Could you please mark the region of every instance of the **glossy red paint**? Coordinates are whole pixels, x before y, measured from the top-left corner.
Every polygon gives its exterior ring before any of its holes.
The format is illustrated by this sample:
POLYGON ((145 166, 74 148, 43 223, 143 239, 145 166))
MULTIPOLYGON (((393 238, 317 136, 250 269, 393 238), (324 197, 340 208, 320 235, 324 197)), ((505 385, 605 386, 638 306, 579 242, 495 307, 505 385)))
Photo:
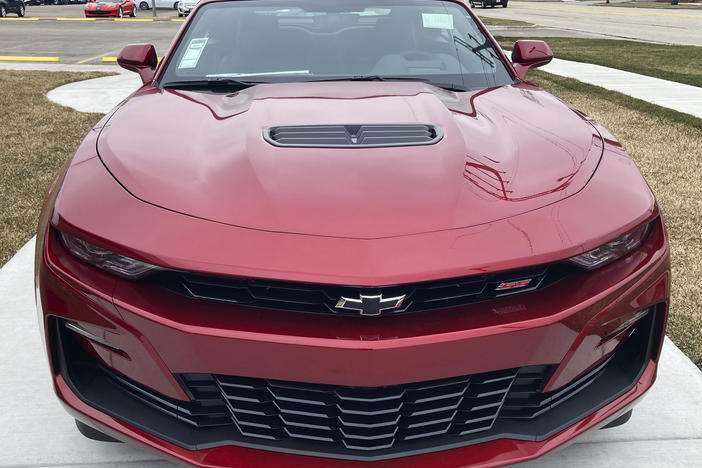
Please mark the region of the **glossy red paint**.
POLYGON ((550 94, 527 85, 495 88, 478 96, 472 103, 479 111, 473 119, 449 110, 457 100, 456 94, 421 83, 357 83, 352 89, 345 83, 288 83, 257 86, 228 96, 154 88, 139 92, 123 106, 100 135, 97 152, 109 170, 129 192, 141 200, 188 215, 238 227, 268 231, 356 239, 375 239, 472 227, 527 212, 561 200, 581 190, 593 174, 602 154, 602 142, 595 129, 550 94), (363 154, 343 148, 278 148, 260 138, 265 127, 303 123, 342 124, 346 122, 400 123, 432 123, 441 127, 445 135, 437 145, 381 148, 363 154), (171 123, 167 115, 179 115, 179 131, 160 142, 159 149, 145 159, 142 152, 154 134, 169 134, 171 123), (131 123, 141 117, 154 124, 137 130, 131 123), (537 112, 542 116, 538 121, 524 117, 537 112), (494 194, 495 177, 499 178, 500 193, 494 194), (471 163, 476 170, 463 169, 471 163))
POLYGON ((134 0, 117 0, 113 2, 98 2, 94 0, 87 2, 85 6, 84 11, 86 17, 110 17, 135 16, 136 14, 137 7, 134 0))
POLYGON ((520 79, 524 79, 529 69, 539 67, 550 63, 553 58, 553 54, 548 44, 543 41, 533 40, 520 40, 515 42, 511 57, 514 64, 517 75, 520 79))
MULTIPOLYGON (((227 96, 144 87, 97 123, 51 187, 39 222, 36 262, 37 301, 42 328, 52 316, 71 320, 120 349, 119 353, 86 340, 97 358, 127 377, 173 399, 189 399, 172 374, 185 372, 210 373, 354 386, 384 386, 540 364, 558 365, 545 390, 561 388, 613 352, 627 335, 619 328, 644 308, 659 304, 665 314, 670 293, 668 242, 663 222, 650 189, 623 148, 605 129, 529 83, 460 94, 417 83, 336 83, 261 85, 227 96), (55 228, 132 258, 173 269, 250 278, 366 286, 393 285, 503 271, 561 261, 604 244, 647 222, 654 222, 652 231, 640 249, 606 267, 561 281, 542 290, 451 309, 375 318, 328 316, 267 310, 190 299, 145 282, 129 282, 95 268, 70 255, 55 235, 55 228), (299 123, 388 122, 406 121, 441 125, 445 138, 433 147, 382 148, 359 152, 272 147, 261 138, 264 127, 299 123), (132 123, 146 119, 157 127, 145 129, 132 123), (179 133, 167 121, 178 114, 179 133), (153 133, 169 136, 153 140, 153 133)), ((657 353, 631 391, 542 443, 503 439, 446 451, 376 462, 376 466, 490 467, 533 459, 622 414, 654 383, 657 353)), ((277 466, 352 467, 370 464, 262 451, 231 446, 189 452, 87 406, 70 390, 62 376, 54 371, 55 390, 71 414, 115 437, 136 443, 177 460, 201 467, 277 466)), ((122 57, 142 63, 149 51, 141 46, 122 57)), ((52 360, 52 338, 45 328, 43 335, 52 360)))
POLYGON ((550 386, 555 388, 575 378, 613 350, 619 339, 602 348, 599 343, 622 321, 644 307, 664 301, 669 293, 668 252, 662 226, 658 226, 642 250, 587 277, 567 280, 537 293, 505 297, 493 302, 434 312, 373 319, 297 314, 204 302, 185 298, 155 286, 135 284, 92 269, 70 256, 54 236, 44 246, 44 257, 47 288, 64 307, 55 313, 89 327, 96 324, 96 332, 131 356, 127 360, 102 348, 95 349, 111 367, 163 394, 182 399, 182 391, 170 374, 192 371, 355 386, 381 386, 544 363, 562 363, 550 386), (87 292, 99 286, 112 291, 112 302, 107 304, 98 292, 87 292), (80 282, 83 276, 93 283, 82 283, 81 289, 67 286, 80 282), (460 355, 478 356, 482 359, 445 359, 460 355), (397 366, 397 362, 414 362, 412 367, 397 366), (90 319, 97 313, 98 321, 90 319))
POLYGON ((122 67, 128 70, 136 72, 140 75, 143 83, 147 83, 151 81, 158 63, 158 58, 154 46, 149 44, 132 44, 125 47, 120 53, 117 59, 117 63, 122 67))
MULTIPOLYGON (((372 239, 356 239, 255 230, 206 220, 160 208, 131 196, 109 173, 95 153, 96 130, 78 153, 78 163, 70 169, 53 213, 54 224, 61 229, 113 250, 147 262, 172 268, 238 276, 372 286, 403 283, 506 270, 562 260, 599 246, 620 236, 655 216, 657 211, 652 194, 629 156, 606 150, 591 181, 580 192, 561 201, 515 216, 469 227, 410 235, 372 239), (100 197, 85 197, 84 193, 99 193, 100 197), (161 227, 157 232, 151 228, 156 222, 161 227)), ((498 206, 511 210, 511 204, 485 194, 498 206)), ((383 223, 382 219, 363 217, 363 224, 383 223)), ((457 166, 458 178, 462 178, 463 168, 457 166)), ((318 223, 316 216, 309 223, 318 223)))

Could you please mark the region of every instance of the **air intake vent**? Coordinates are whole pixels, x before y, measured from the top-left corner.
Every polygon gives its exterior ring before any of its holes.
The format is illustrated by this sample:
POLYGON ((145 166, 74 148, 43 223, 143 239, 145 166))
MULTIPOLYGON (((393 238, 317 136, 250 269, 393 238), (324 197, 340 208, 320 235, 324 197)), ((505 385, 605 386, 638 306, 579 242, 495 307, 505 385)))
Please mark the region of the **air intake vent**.
POLYGON ((276 146, 287 147, 359 148, 405 146, 428 145, 437 143, 443 136, 441 129, 432 125, 418 124, 384 124, 382 125, 333 125, 289 126, 271 127, 264 130, 264 138, 270 143, 276 146))

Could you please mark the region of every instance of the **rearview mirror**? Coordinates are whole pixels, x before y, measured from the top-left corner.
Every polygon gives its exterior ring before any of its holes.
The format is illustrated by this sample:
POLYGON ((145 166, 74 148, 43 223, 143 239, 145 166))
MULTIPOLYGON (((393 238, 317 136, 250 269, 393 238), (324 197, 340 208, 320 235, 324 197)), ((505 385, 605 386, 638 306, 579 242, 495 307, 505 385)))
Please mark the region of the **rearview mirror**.
POLYGON ((139 73, 143 83, 145 84, 153 80, 156 67, 158 63, 158 58, 154 46, 150 44, 132 44, 125 47, 120 53, 116 61, 122 68, 139 73))
POLYGON ((524 79, 529 69, 539 67, 550 63, 553 58, 552 51, 546 42, 537 40, 520 40, 515 42, 511 56, 514 67, 520 80, 524 79))

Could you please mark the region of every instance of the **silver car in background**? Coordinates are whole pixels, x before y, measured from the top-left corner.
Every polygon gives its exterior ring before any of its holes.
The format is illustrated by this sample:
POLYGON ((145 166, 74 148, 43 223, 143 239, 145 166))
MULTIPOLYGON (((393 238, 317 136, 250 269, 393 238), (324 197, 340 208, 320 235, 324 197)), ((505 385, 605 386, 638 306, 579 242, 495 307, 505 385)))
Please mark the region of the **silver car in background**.
POLYGON ((196 7, 200 0, 179 0, 177 5, 178 15, 180 17, 186 16, 196 7))

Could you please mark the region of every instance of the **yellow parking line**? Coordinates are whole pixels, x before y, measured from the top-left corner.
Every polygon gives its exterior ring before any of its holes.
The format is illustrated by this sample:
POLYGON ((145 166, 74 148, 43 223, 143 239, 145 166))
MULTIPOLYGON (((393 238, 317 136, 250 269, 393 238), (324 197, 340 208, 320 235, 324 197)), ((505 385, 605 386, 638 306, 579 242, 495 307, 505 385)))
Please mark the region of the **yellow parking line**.
POLYGON ((22 17, 24 18, 16 17, 7 17, 3 18, 0 18, 0 21, 36 21, 40 19, 36 17, 22 17))
MULTIPOLYGON (((102 57, 102 62, 107 63, 116 63, 117 61, 117 57, 102 57)), ((163 57, 158 57, 158 61, 160 62, 161 61, 163 57)), ((80 63, 82 62, 77 62, 80 63)))
POLYGON ((651 16, 674 17, 699 19, 700 15, 691 15, 675 13, 665 13, 636 11, 616 11, 611 9, 611 7, 597 7, 598 11, 589 9, 578 8, 543 6, 521 5, 514 5, 513 8, 517 8, 548 11, 559 11, 585 13, 598 14, 624 15, 637 16, 651 16))
POLYGON ((98 59, 105 57, 108 54, 114 53, 119 51, 119 49, 113 49, 115 50, 108 51, 104 53, 94 56, 79 60, 80 61, 74 62, 77 64, 83 64, 98 59))
POLYGON ((170 21, 175 22, 183 22, 186 20, 182 18, 171 18, 170 21))
POLYGON ((114 21, 138 22, 152 22, 155 20, 152 18, 114 18, 114 21))
POLYGON ((75 17, 56 17, 58 18, 53 18, 57 21, 94 21, 98 18, 75 17))
POLYGON ((19 62, 60 62, 60 57, 44 57, 38 56, 40 57, 24 56, 0 56, 0 61, 19 62))

